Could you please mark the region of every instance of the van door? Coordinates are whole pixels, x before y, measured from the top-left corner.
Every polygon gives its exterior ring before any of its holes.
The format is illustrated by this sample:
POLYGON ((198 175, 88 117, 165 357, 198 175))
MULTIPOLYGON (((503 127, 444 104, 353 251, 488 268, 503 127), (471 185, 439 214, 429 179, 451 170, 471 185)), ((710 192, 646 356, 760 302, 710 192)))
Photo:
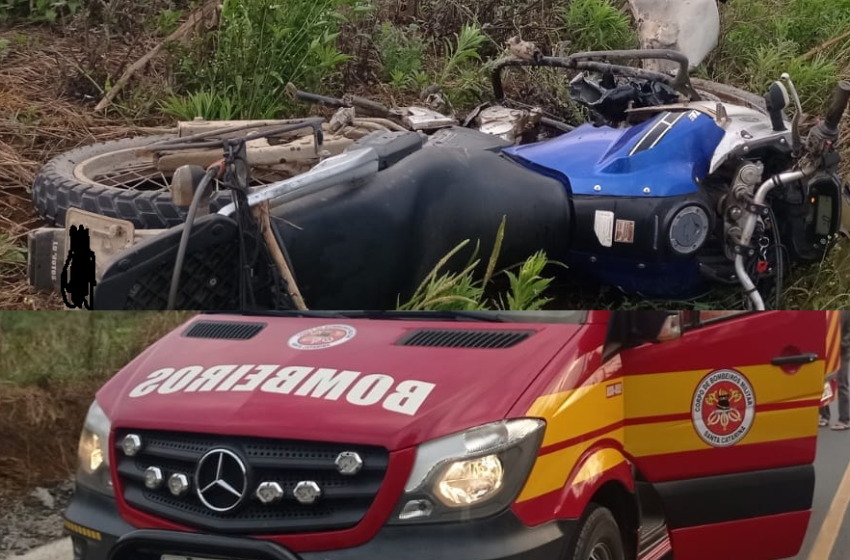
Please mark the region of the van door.
POLYGON ((824 387, 825 371, 838 357, 838 312, 803 311, 799 312, 682 312, 682 338, 658 344, 646 344, 622 352, 620 356, 624 379, 625 423, 624 446, 642 479, 652 485, 662 503, 675 557, 691 560, 715 560, 720 557, 770 560, 797 555, 808 525, 814 489, 814 470, 819 406, 824 387))

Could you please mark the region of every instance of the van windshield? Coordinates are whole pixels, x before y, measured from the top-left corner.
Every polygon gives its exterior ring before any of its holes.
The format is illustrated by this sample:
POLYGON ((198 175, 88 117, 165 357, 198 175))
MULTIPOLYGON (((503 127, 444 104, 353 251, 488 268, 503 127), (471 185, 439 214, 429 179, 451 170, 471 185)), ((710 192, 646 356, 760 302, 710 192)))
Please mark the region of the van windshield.
MULTIPOLYGON (((394 310, 374 311, 293 311, 271 311, 243 312, 242 315, 314 318, 323 318, 330 319, 335 318, 389 320, 422 320, 472 322, 501 322, 582 324, 586 321, 587 311, 560 310, 546 311, 398 311, 394 310)), ((205 314, 217 314, 217 312, 205 312, 205 314)))

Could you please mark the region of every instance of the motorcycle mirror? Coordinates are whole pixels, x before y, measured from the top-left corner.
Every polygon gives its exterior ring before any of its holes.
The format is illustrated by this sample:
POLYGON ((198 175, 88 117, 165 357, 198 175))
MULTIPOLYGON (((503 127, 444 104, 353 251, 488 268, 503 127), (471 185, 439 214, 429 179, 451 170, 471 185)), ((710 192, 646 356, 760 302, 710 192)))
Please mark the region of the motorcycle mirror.
POLYGON ((773 130, 778 132, 787 130, 783 117, 782 111, 790 104, 790 96, 787 89, 783 83, 776 81, 770 87, 764 98, 766 107, 772 122, 773 130))

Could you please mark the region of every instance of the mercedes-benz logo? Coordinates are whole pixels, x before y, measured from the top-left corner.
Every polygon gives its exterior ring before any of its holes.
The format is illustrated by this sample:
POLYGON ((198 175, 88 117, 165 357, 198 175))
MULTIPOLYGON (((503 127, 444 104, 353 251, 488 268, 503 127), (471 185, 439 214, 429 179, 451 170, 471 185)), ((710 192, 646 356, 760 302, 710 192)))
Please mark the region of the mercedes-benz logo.
POLYGON ((245 463, 238 455, 227 449, 217 448, 209 451, 199 460, 195 475, 195 486, 198 497, 203 504, 210 509, 217 512, 228 512, 239 506, 247 496, 248 484, 248 475, 245 463))

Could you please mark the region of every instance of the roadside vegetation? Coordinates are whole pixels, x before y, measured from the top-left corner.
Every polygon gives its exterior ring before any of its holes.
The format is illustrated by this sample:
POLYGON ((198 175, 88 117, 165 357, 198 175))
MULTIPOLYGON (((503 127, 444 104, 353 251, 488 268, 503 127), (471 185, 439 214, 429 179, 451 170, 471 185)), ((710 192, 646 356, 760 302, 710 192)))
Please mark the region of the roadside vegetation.
POLYGON ((0 455, 0 502, 35 486, 49 484, 65 479, 75 468, 77 442, 86 411, 100 385, 154 341, 189 318, 193 313, 177 312, 80 312, 54 311, 25 312, 0 311, 0 440, 2 444, 0 455))
MULTIPOLYGON (((24 283, 25 231, 40 225, 26 191, 39 167, 52 156, 81 144, 162 130, 180 119, 255 119, 301 115, 311 108, 293 103, 285 93, 286 84, 328 95, 357 94, 389 104, 419 102, 435 85, 441 87, 447 108, 465 110, 488 96, 488 62, 505 53, 505 40, 517 34, 535 43, 548 55, 592 49, 631 48, 639 44, 624 0, 464 0, 219 0, 214 2, 182 0, 0 0, 0 232, 0 307, 43 309, 61 305, 30 292, 24 283), (190 15, 209 5, 213 8, 187 28, 190 15), (102 112, 93 109, 106 96, 114 96, 102 112), (144 65, 133 64, 153 49, 159 49, 144 65)), ((821 114, 835 81, 850 74, 850 0, 752 0, 722 4, 722 43, 695 74, 760 93, 785 70, 792 75, 809 115, 821 114)), ((494 270, 482 277, 479 267, 445 278, 440 267, 411 301, 398 303, 407 308, 450 306, 533 308, 544 304, 583 307, 740 307, 738 289, 717 290, 692 302, 648 302, 553 276, 559 265, 540 254, 507 272, 494 270)), ((825 263, 793 271, 783 288, 785 308, 830 308, 850 306, 850 256, 844 240, 825 263)), ((571 119, 581 114, 567 99, 564 82, 547 69, 536 69, 524 76, 514 70, 508 93, 571 119)))
POLYGON ((23 386, 56 387, 68 382, 76 383, 90 381, 102 383, 154 341, 192 316, 194 312, 117 312, 103 311, 94 313, 61 311, 25 312, 0 311, 0 390, 7 385, 23 386))

